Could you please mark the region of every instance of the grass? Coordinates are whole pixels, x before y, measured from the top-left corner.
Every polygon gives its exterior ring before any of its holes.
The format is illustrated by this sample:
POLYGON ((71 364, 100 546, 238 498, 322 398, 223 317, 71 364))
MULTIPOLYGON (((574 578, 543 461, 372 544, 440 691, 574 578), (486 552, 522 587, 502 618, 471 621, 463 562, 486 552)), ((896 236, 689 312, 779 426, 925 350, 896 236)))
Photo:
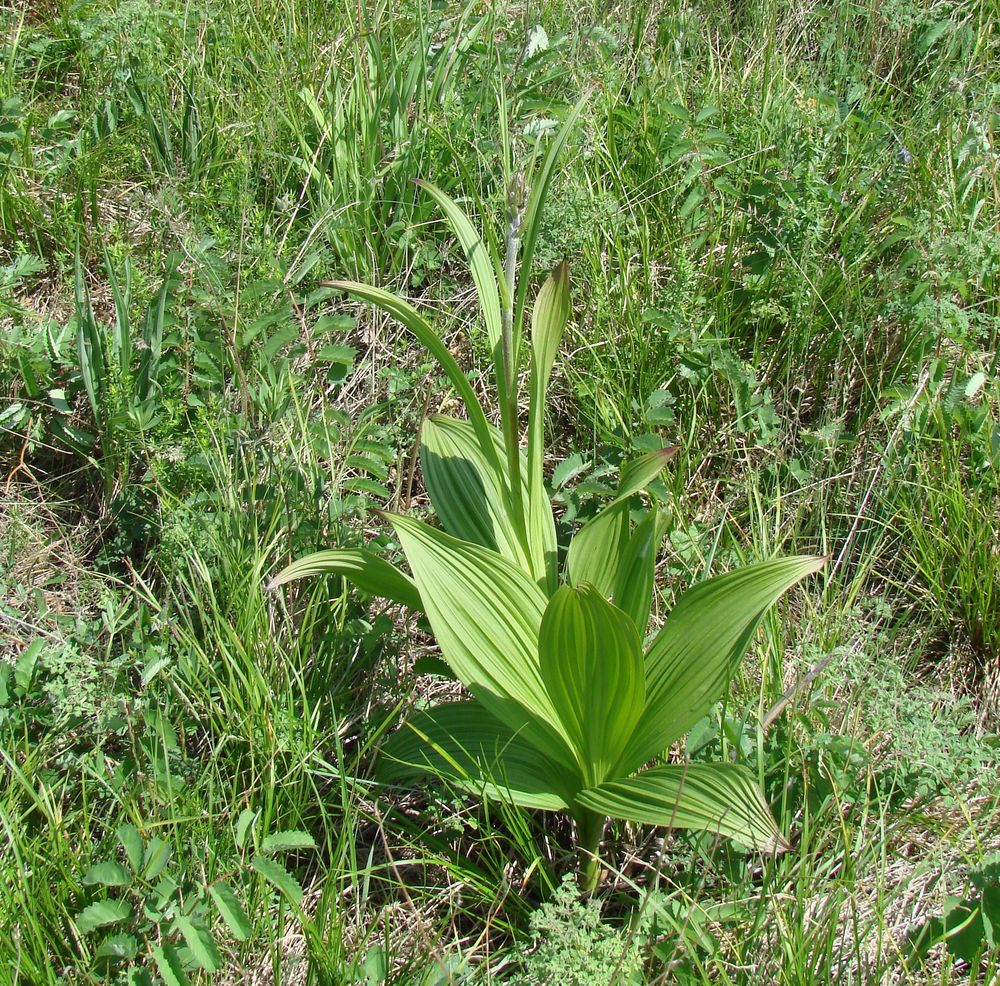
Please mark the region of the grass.
MULTIPOLYGON (((995 937, 909 949, 910 938, 976 889, 971 877, 1000 851, 1000 806, 988 780, 997 770, 998 346, 1000 342, 997 7, 986 0, 795 3, 462 4, 111 0, 28 4, 6 0, 0 75, 0 983, 108 982, 96 934, 78 928, 85 905, 133 893, 84 881, 92 864, 122 856, 115 831, 124 823, 169 845, 178 902, 206 926, 220 953, 216 973, 186 971, 196 981, 283 983, 599 982, 752 983, 991 983, 1000 975, 995 937), (552 191, 532 278, 567 255, 575 307, 553 386, 550 469, 567 525, 588 516, 622 456, 665 441, 683 446, 655 493, 670 525, 658 565, 659 620, 680 588, 743 561, 801 550, 832 554, 827 581, 796 592, 765 621, 728 699, 688 739, 690 756, 743 760, 757 773, 794 848, 770 860, 713 839, 618 825, 606 839, 614 866, 590 906, 557 889, 572 864, 572 834, 545 814, 476 802, 448 789, 388 790, 371 780, 380 742, 413 708, 455 692, 420 659, 433 656, 422 627, 326 576, 278 595, 263 586, 292 556, 333 544, 398 551, 377 509, 424 509, 425 495, 410 440, 424 414, 451 407, 454 396, 398 328, 348 304, 320 281, 356 277, 399 292, 455 330, 446 341, 479 390, 488 355, 460 252, 413 179, 431 179, 494 226, 503 220, 502 105, 517 157, 585 92, 590 96, 552 191), (115 290, 134 346, 126 366, 112 354, 92 405, 78 351, 77 252, 97 331, 114 355, 115 290), (251 924, 244 940, 202 899, 220 879, 231 885, 251 924), (141 358, 151 338, 160 351, 155 386, 135 402, 141 358), (164 309, 155 299, 176 262, 164 309)), ((187 946, 163 919, 136 915, 127 927, 145 971, 166 981, 156 949, 187 946)))

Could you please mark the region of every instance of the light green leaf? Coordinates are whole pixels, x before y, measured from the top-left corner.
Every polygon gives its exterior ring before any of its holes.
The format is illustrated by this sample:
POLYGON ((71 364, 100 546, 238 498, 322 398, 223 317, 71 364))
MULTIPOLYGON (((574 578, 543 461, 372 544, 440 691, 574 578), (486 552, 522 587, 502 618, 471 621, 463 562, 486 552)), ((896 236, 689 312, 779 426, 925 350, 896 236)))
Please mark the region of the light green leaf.
POLYGON ((276 852, 287 851, 313 850, 317 848, 315 841, 307 832, 296 830, 289 830, 270 834, 262 840, 261 848, 264 853, 272 854, 276 852))
MULTIPOLYGON (((456 537, 497 551, 520 567, 525 568, 525 560, 510 518, 503 488, 490 460, 479 445, 478 437, 469 423, 442 415, 433 415, 424 422, 421 434, 420 456, 423 475, 435 512, 446 530, 456 537)), ((497 456, 503 455, 503 441, 499 432, 491 426, 490 433, 497 456)))
POLYGON ((551 506, 544 482, 544 414, 546 395, 553 365, 570 312, 568 264, 564 261, 553 270, 536 298, 532 318, 532 358, 528 432, 528 534, 532 558, 544 560, 545 588, 550 595, 558 585, 556 532, 551 506))
POLYGON ((679 446, 670 446, 646 453, 624 464, 621 470, 616 502, 626 499, 645 489, 657 478, 677 451, 679 446))
POLYGON ((166 986, 188 986, 189 980, 184 971, 183 965, 175 948, 169 943, 152 947, 151 953, 158 971, 166 986))
POLYGON ((620 500, 606 507, 595 517, 585 523, 572 539, 567 555, 566 563, 568 582, 574 586, 589 582, 606 598, 612 596, 629 537, 629 512, 627 500, 620 500))
POLYGON ((635 526, 622 553, 614 581, 613 602, 630 616, 639 633, 640 637, 644 637, 649 618, 653 589, 657 549, 660 541, 659 519, 655 510, 649 510, 635 526))
POLYGON ((695 724, 722 695, 733 672, 743 658, 764 612, 792 585, 821 568, 827 559, 813 556, 796 556, 759 563, 709 579, 687 590, 650 646, 646 656, 646 679, 647 705, 625 757, 624 770, 635 770, 655 757, 695 724))
POLYGON ((132 908, 127 902, 116 900, 101 900, 93 903, 85 907, 76 915, 75 922, 79 934, 87 934, 99 928, 116 924, 128 920, 132 915, 132 908))
POLYGON ((143 859, 143 877, 148 881, 155 879, 162 871, 168 863, 172 851, 170 845, 159 837, 152 839, 145 851, 143 859))
POLYGON ((297 880, 278 862, 258 853, 251 859, 251 866, 283 895, 295 905, 300 905, 303 898, 303 891, 297 880))
POLYGON ((386 782, 399 783, 427 774, 444 778, 474 795, 545 810, 564 810, 583 781, 561 767, 549 768, 547 758, 501 723, 477 700, 444 704, 418 714, 402 726, 383 746, 378 778, 386 782))
POLYGON ((426 614, 443 656, 458 677, 495 717, 553 759, 567 767, 573 763, 557 718, 540 677, 538 654, 538 632, 546 602, 544 593, 527 575, 498 554, 442 533, 414 519, 392 515, 388 518, 397 532, 424 603, 426 614))
POLYGON ((131 882, 131 876, 124 866, 114 861, 106 861, 92 865, 83 877, 83 884, 88 885, 101 885, 107 887, 115 887, 128 886, 131 882))
POLYGON ((736 839, 749 846, 769 852, 788 848, 750 771, 739 764, 684 764, 655 767, 628 779, 611 781, 577 795, 578 804, 603 815, 643 824, 708 831, 736 839))
POLYGON ((422 609, 419 594, 410 578, 390 563, 364 549, 333 549, 314 552, 298 559, 287 566, 272 579, 268 585, 269 590, 295 580, 325 573, 333 573, 343 576, 364 592, 386 598, 417 611, 422 609))
MULTIPOLYGON (((428 192, 445 214, 457 237, 464 253, 477 290, 487 332, 491 351, 499 353, 501 333, 501 309, 493 259, 484 242, 467 215, 450 196, 433 184, 424 180, 416 180, 416 184, 428 192)), ((496 362, 499 369, 501 360, 496 362)))
POLYGON ((588 785, 597 785, 606 778, 621 755, 642 710, 644 699, 644 674, 640 638, 629 616, 603 598, 594 587, 586 584, 578 588, 562 587, 553 595, 544 614, 540 630, 539 645, 542 678, 568 735, 588 785))
POLYGON ((208 887, 210 895, 215 903, 220 915, 234 937, 239 941, 244 941, 251 935, 252 927, 241 902, 229 885, 223 881, 219 881, 208 887))
POLYGON ((125 823, 117 828, 118 838, 124 849, 129 863, 133 871, 137 873, 142 865, 145 846, 143 839, 136 827, 130 823, 125 823))
MULTIPOLYGON (((486 455, 490 456, 493 448, 489 424, 476 394, 464 373, 448 349, 429 324, 413 306, 382 289, 352 281, 323 282, 328 286, 334 287, 374 304, 396 319, 417 338, 438 362, 463 401, 470 422, 486 455)), ((499 459, 493 464, 496 471, 501 472, 501 464, 499 459)))
POLYGON ((188 917, 184 915, 178 915, 174 920, 174 925, 182 936, 193 958, 200 968, 208 972, 218 971, 222 966, 222 960, 211 933, 207 928, 197 925, 188 917))

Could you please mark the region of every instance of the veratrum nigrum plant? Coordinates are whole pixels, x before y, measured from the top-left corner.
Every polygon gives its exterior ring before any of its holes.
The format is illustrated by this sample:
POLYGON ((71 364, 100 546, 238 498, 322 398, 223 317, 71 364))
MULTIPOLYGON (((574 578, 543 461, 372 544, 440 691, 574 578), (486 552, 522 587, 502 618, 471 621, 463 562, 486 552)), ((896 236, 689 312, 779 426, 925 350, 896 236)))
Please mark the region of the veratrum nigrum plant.
POLYGON ((435 185, 421 183, 447 217, 468 259, 492 353, 502 428, 494 429, 465 374, 425 317, 409 303, 376 287, 345 281, 332 284, 397 318, 436 359, 465 406, 466 419, 434 415, 424 424, 419 451, 424 478, 441 529, 407 516, 389 515, 412 574, 408 574, 366 550, 323 550, 296 561, 274 578, 272 586, 320 572, 338 572, 367 592, 387 597, 425 615, 444 659, 472 697, 439 705, 414 716, 383 746, 382 779, 402 783, 425 773, 445 778, 471 793, 534 808, 568 812, 575 821, 585 885, 593 888, 600 877, 600 843, 608 816, 640 823, 712 831, 771 852, 786 846, 753 775, 741 764, 663 763, 663 754, 719 700, 766 610, 791 586, 823 565, 824 558, 805 556, 768 561, 708 579, 686 592, 648 645, 643 646, 654 586, 654 561, 663 531, 653 508, 633 519, 636 497, 657 477, 674 450, 665 447, 624 464, 615 498, 575 533, 560 569, 554 518, 543 475, 543 411, 552 367, 571 310, 567 264, 558 265, 537 293, 526 334, 527 279, 516 281, 517 263, 530 272, 542 208, 555 163, 579 111, 577 106, 542 158, 532 161, 530 194, 522 178, 510 182, 505 247, 485 242, 461 208, 435 185), (526 449, 520 445, 518 370, 524 356, 530 368, 526 449))

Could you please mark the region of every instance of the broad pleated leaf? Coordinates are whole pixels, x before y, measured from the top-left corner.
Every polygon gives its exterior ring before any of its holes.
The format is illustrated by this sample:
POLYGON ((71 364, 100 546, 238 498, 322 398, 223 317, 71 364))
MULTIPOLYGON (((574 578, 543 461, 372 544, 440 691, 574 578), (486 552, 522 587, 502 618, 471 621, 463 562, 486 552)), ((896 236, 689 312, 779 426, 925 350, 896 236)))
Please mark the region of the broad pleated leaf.
POLYGON ((318 551, 302 557, 288 565, 269 582, 268 589, 273 589, 289 582, 326 573, 341 575, 366 593, 384 597, 418 611, 422 609, 419 593, 412 580, 392 564, 364 549, 332 549, 318 551))
POLYGON ((603 781, 620 757, 643 708, 644 688, 641 642, 635 626, 626 614, 606 600, 591 584, 577 588, 561 587, 551 598, 541 622, 539 645, 542 678, 568 735, 587 783, 593 785, 603 781))
POLYGON ((444 704, 417 714, 383 744, 378 779, 398 784, 426 774, 442 777, 473 795, 511 802, 524 807, 563 811, 582 784, 579 778, 575 783, 563 767, 551 767, 545 756, 498 720, 477 700, 444 704))
POLYGON ((523 572, 497 553, 455 538, 412 518, 389 515, 411 568, 432 629, 446 661, 460 679, 495 717, 551 758, 569 767, 573 762, 556 715, 540 676, 538 653, 538 634, 546 602, 544 592, 523 572))
POLYGON ((656 756, 692 727, 722 695, 736 666, 742 661, 757 626, 767 609, 796 582, 820 569, 827 559, 813 556, 794 556, 751 565, 710 579, 686 591, 649 647, 646 657, 646 682, 647 704, 624 762, 624 770, 634 770, 656 756))
POLYGON ((578 795, 577 803, 604 815, 643 824, 708 831, 736 839, 745 844, 766 851, 783 850, 788 848, 753 776, 744 766, 732 764, 686 764, 655 767, 630 778, 608 782, 578 795))
POLYGON ((657 549, 660 539, 659 519, 655 510, 650 510, 635 526, 623 551, 614 584, 613 600, 616 605, 630 616, 641 637, 645 636, 651 606, 657 549))
POLYGON ((629 540, 629 513, 627 501, 621 500, 606 507, 595 517, 585 523, 572 539, 567 555, 566 565, 568 581, 573 586, 590 583, 605 597, 610 597, 614 592, 617 575, 629 540))
MULTIPOLYGON (((410 331, 438 362, 464 403, 469 420, 479 439, 485 454, 490 455, 492 447, 489 424, 476 394, 464 373, 446 346, 431 326, 413 306, 383 289, 353 281, 330 281, 323 284, 342 290, 375 305, 394 318, 410 331)), ((494 466, 499 472, 501 464, 498 459, 494 466)))
MULTIPOLYGON (((503 489, 491 462, 480 447, 477 436, 468 422, 436 414, 426 420, 422 428, 420 454, 423 475, 435 512, 446 530, 452 535, 498 552, 530 574, 529 563, 519 542, 509 515, 503 489)), ((503 455, 503 441, 499 432, 491 427, 491 435, 498 455, 503 455)), ((522 469, 522 486, 527 481, 522 469)))

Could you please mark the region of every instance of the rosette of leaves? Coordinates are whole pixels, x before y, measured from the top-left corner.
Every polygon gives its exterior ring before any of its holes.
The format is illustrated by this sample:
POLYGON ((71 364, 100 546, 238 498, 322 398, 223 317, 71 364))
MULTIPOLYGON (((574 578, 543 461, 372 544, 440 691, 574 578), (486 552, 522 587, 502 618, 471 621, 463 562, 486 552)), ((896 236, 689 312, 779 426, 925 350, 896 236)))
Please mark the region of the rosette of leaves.
POLYGON ((376 287, 347 281, 333 284, 395 317, 434 356, 465 406, 466 419, 433 415, 423 426, 419 448, 424 479, 440 528, 411 517, 387 515, 402 546, 410 574, 365 550, 324 550, 293 562, 272 581, 272 586, 321 572, 339 572, 360 588, 424 613, 450 671, 472 694, 467 700, 444 703, 413 716, 382 748, 381 779, 407 783, 423 773, 443 777, 471 793, 528 807, 569 813, 575 820, 585 884, 593 888, 599 877, 599 848, 608 817, 649 824, 713 831, 769 852, 786 846, 754 776, 740 764, 664 764, 661 757, 721 696, 765 612, 788 588, 823 565, 824 558, 802 556, 768 561, 706 580, 685 593, 648 645, 644 640, 652 602, 655 560, 662 529, 655 509, 633 510, 640 494, 660 473, 675 449, 653 451, 623 465, 616 496, 574 534, 561 565, 552 508, 544 481, 544 406, 553 364, 571 310, 567 264, 558 265, 537 293, 526 332, 526 282, 513 277, 518 247, 523 269, 530 270, 542 207, 555 162, 579 110, 578 105, 537 165, 530 195, 519 201, 519 182, 513 182, 505 257, 500 243, 484 241, 461 208, 434 185, 422 183, 449 221, 470 265, 493 358, 501 427, 494 429, 465 374, 423 314, 407 302, 376 287), (526 448, 520 445, 518 370, 524 361, 530 365, 526 448))

